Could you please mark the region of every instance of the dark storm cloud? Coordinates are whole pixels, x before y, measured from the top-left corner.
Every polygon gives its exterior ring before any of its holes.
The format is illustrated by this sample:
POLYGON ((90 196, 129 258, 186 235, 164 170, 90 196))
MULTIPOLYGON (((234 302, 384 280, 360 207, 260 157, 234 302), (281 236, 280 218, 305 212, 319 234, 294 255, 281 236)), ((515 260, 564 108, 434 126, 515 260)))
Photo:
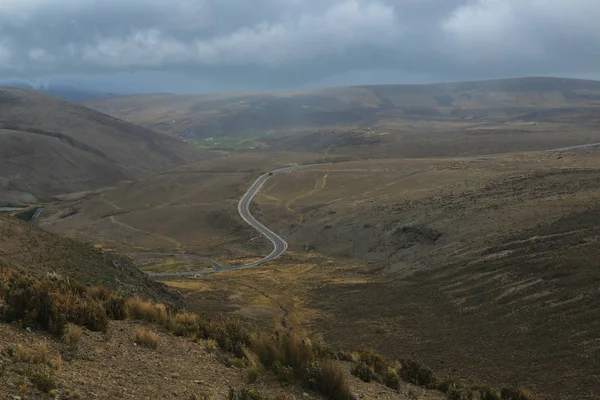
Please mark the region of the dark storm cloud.
POLYGON ((0 4, 0 77, 14 76, 29 77, 57 74, 89 74, 144 70, 181 71, 192 75, 229 80, 267 80, 285 83, 300 83, 354 70, 385 69, 436 76, 441 78, 560 73, 595 73, 600 66, 600 3, 595 0, 427 0, 3 0, 0 4))

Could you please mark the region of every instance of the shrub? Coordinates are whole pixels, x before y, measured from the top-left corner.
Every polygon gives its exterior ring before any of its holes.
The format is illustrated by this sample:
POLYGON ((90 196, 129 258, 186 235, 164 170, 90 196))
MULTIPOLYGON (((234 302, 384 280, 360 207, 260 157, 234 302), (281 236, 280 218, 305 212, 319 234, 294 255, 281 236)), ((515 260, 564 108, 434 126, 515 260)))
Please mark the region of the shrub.
POLYGON ((77 347, 81 338, 82 334, 82 329, 77 326, 69 324, 70 325, 66 326, 62 337, 63 342, 70 347, 75 348, 77 347))
POLYGON ((251 384, 255 383, 258 379, 259 375, 259 369, 256 367, 252 367, 248 369, 246 373, 246 382, 250 384, 251 384))
POLYGON ((286 333, 280 337, 281 354, 283 357, 282 364, 289 366, 295 370, 299 369, 307 363, 312 361, 316 358, 312 348, 312 344, 308 339, 300 340, 297 335, 286 333))
POLYGON ((49 368, 45 367, 40 371, 38 371, 31 369, 27 371, 27 375, 32 384, 39 390, 46 393, 50 392, 58 387, 56 379, 49 368))
POLYGON ((528 390, 525 389, 521 389, 520 391, 521 399, 524 400, 537 400, 538 398, 538 396, 528 390))
POLYGON ((201 323, 199 315, 194 314, 178 313, 173 316, 170 316, 167 321, 167 329, 168 329, 177 336, 185 336, 190 337, 196 335, 200 332, 201 323))
POLYGON ((342 361, 351 362, 357 362, 360 356, 356 353, 349 352, 345 351, 341 351, 337 353, 337 356, 338 360, 342 361))
POLYGON ((501 396, 502 400, 536 400, 536 396, 532 393, 526 390, 521 389, 509 388, 503 388, 501 391, 501 396))
POLYGON ((56 293, 52 295, 52 300, 56 307, 58 312, 66 317, 66 319, 78 325, 83 326, 93 331, 106 331, 108 324, 108 319, 105 308, 99 303, 88 298, 78 296, 71 294, 62 294, 56 293))
POLYGON ((367 365, 366 363, 361 361, 355 365, 354 366, 351 370, 351 374, 355 376, 364 382, 369 382, 374 379, 373 378, 374 372, 371 366, 367 365))
POLYGON ((11 353, 12 358, 16 361, 28 363, 33 364, 43 364, 50 365, 50 359, 47 342, 43 340, 43 342, 38 343, 30 348, 25 347, 23 344, 18 344, 11 353))
POLYGON ((482 400, 501 400, 500 394, 496 391, 488 387, 481 387, 477 390, 479 393, 479 399, 482 400))
POLYGON ((40 282, 27 275, 17 273, 13 271, 7 271, 0 278, 0 292, 6 304, 3 308, 2 319, 7 322, 14 322, 23 321, 23 325, 27 327, 38 328, 44 329, 56 334, 61 334, 66 322, 65 317, 59 313, 50 296, 50 286, 41 284, 40 282))
POLYGON ((289 366, 282 365, 278 360, 274 365, 273 368, 277 376, 278 381, 283 382, 290 382, 293 380, 294 376, 294 370, 289 366))
POLYGON ((388 360, 384 357, 373 350, 363 350, 359 352, 359 360, 372 367, 373 371, 378 374, 382 374, 386 372, 388 368, 389 364, 388 360))
POLYGON ((6 303, 2 313, 2 318, 7 322, 22 321, 23 326, 42 329, 46 330, 58 336, 63 334, 67 321, 86 326, 91 330, 105 330, 108 323, 105 310, 100 304, 88 296, 85 286, 67 277, 63 278, 58 275, 50 275, 43 283, 29 275, 10 271, 0 275, 0 293, 6 303))
POLYGON ((447 393, 449 400, 471 400, 472 394, 470 390, 462 384, 458 382, 452 382, 448 388, 447 393))
POLYGON ((150 322, 163 323, 167 322, 167 311, 165 306, 161 304, 155 304, 145 301, 138 297, 126 299, 125 305, 126 313, 130 319, 143 320, 150 322))
POLYGON ((217 344, 215 340, 211 339, 208 339, 204 341, 204 346, 205 350, 209 353, 211 353, 215 352, 217 348, 217 344))
POLYGON ((122 296, 114 294, 104 301, 104 307, 107 315, 110 319, 115 320, 124 320, 127 316, 125 300, 122 296))
POLYGON ((134 341, 138 344, 155 350, 157 348, 159 340, 159 336, 153 332, 149 330, 140 328, 136 328, 133 333, 134 341))
POLYGON ((217 343, 221 349, 233 354, 238 357, 243 357, 245 347, 249 345, 251 341, 250 334, 240 324, 233 322, 227 322, 222 325, 215 326, 209 334, 217 343))
POLYGON ((267 400, 267 398, 255 390, 245 389, 236 390, 231 387, 227 396, 227 400, 267 400))
POLYGON ((401 363, 400 376, 404 381, 420 386, 427 387, 432 387, 435 383, 435 378, 433 374, 432 370, 415 360, 403 360, 401 363))
POLYGON ((279 346, 276 340, 270 336, 265 334, 261 334, 254 337, 251 341, 250 347, 257 356, 262 365, 269 369, 273 370, 273 372, 278 372, 272 369, 277 363, 281 364, 282 357, 279 346))
POLYGON ((332 361, 326 360, 320 363, 318 362, 313 362, 308 364, 305 369, 305 382, 311 389, 315 390, 324 395, 331 400, 348 400, 352 398, 350 390, 343 374, 339 368, 334 365, 332 361))
POLYGON ((112 293, 113 292, 109 289, 103 286, 94 286, 88 289, 88 293, 89 297, 93 299, 98 301, 103 302, 107 300, 111 297, 112 293))
POLYGON ((388 370, 382 374, 381 379, 382 377, 382 383, 388 387, 395 390, 399 390, 400 386, 400 378, 397 372, 392 368, 388 368, 388 370))

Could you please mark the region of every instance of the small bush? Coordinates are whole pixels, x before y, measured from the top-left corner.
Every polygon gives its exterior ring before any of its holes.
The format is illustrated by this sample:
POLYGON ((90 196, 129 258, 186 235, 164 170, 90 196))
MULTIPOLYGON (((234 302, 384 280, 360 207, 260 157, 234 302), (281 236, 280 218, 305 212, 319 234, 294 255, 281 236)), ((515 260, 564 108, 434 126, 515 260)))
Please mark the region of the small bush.
POLYGON ((56 275, 51 275, 42 282, 29 275, 10 271, 5 271, 0 277, 0 294, 4 299, 6 304, 2 313, 2 319, 8 322, 19 322, 25 327, 44 329, 58 336, 63 334, 67 322, 83 325, 92 330, 105 330, 108 323, 105 310, 100 304, 88 296, 86 287, 74 280, 56 275))
POLYGON ((521 389, 509 388, 503 388, 501 391, 501 396, 502 400, 535 400, 538 398, 534 394, 526 390, 521 389))
POLYGON ((373 350, 363 350, 359 352, 359 360, 372 367, 374 372, 378 374, 382 374, 386 372, 389 366, 389 363, 387 359, 373 350))
POLYGON ((477 390, 479 394, 479 399, 482 400, 502 400, 500 394, 496 391, 488 387, 482 387, 477 390))
POLYGON ((168 329, 177 336, 185 336, 190 337, 196 335, 200 332, 201 324, 200 318, 197 314, 178 313, 173 316, 169 316, 167 323, 167 329, 168 329))
POLYGON ((39 390, 43 392, 47 393, 53 390, 57 389, 58 385, 56 379, 49 368, 45 368, 41 371, 31 370, 27 371, 27 375, 32 384, 39 390))
POLYGON ((205 350, 209 353, 214 353, 217 349, 218 346, 215 340, 211 339, 208 339, 203 341, 205 350))
POLYGON ((115 320, 122 320, 126 319, 127 315, 125 300, 122 296, 114 294, 104 301, 104 307, 107 315, 110 319, 115 320))
POLYGON ((155 304, 145 301, 138 297, 126 299, 125 305, 126 313, 130 319, 141 320, 158 323, 165 323, 167 320, 167 311, 165 306, 161 304, 155 304))
POLYGON ((248 389, 244 389, 236 390, 231 387, 227 396, 227 400, 268 400, 267 398, 255 390, 248 389))
POLYGON ((30 348, 25 347, 23 344, 18 344, 11 353, 12 357, 15 361, 33 364, 43 364, 50 365, 50 359, 47 342, 43 341, 35 345, 30 348))
POLYGON ((252 350, 257 356, 262 365, 269 369, 273 370, 273 372, 278 372, 273 369, 273 366, 277 363, 281 364, 281 360, 283 359, 280 349, 276 340, 270 336, 265 334, 260 334, 252 339, 250 346, 252 350))
POLYGON ((56 307, 58 312, 66 317, 67 320, 81 326, 84 326, 90 330, 95 331, 106 331, 108 324, 108 319, 104 307, 99 303, 88 298, 78 296, 71 294, 67 294, 53 293, 52 300, 56 307))
POLYGON ((252 367, 247 370, 246 375, 246 383, 251 384, 255 383, 258 379, 260 373, 258 368, 256 367, 252 367))
POLYGON ((159 340, 159 336, 153 332, 149 330, 138 328, 136 328, 133 333, 134 341, 138 344, 152 349, 156 349, 158 345, 159 340))
POLYGON ((355 365, 354 366, 351 370, 351 374, 355 376, 364 382, 369 382, 374 379, 373 378, 374 372, 371 366, 367 365, 366 363, 361 361, 355 365))
POLYGON ((400 376, 404 381, 420 386, 427 387, 432 387, 435 383, 435 378, 433 374, 432 370, 415 360, 403 360, 401 363, 400 376))
POLYGON ((352 397, 349 387, 341 370, 333 364, 333 362, 327 360, 320 363, 316 362, 309 363, 305 369, 305 382, 311 389, 315 390, 324 395, 331 400, 350 400, 352 397))
POLYGON ((537 400, 538 398, 538 396, 528 390, 525 389, 521 389, 520 391, 521 399, 524 400, 537 400))
POLYGON ((251 342, 250 334, 241 326, 243 325, 233 322, 227 322, 222 325, 218 325, 209 333, 211 338, 215 340, 221 349, 225 351, 233 354, 237 357, 244 357, 244 350, 251 342))
POLYGON ((452 382, 448 388, 447 392, 446 392, 449 400, 472 400, 472 394, 470 390, 465 386, 457 382, 452 382))
POLYGON ((70 324, 66 326, 62 337, 63 342, 70 347, 75 348, 77 347, 81 338, 82 334, 82 329, 77 326, 70 324))
POLYGON ((292 367, 283 365, 278 361, 277 361, 273 368, 277 376, 278 381, 283 382, 292 382, 292 381, 294 377, 294 371, 292 367))
POLYGON ((104 302, 110 298, 112 294, 111 290, 103 286, 94 286, 88 289, 88 293, 89 297, 100 302, 104 302))
POLYGON ((388 370, 381 375, 382 383, 388 387, 394 390, 399 390, 400 386, 400 378, 398 374, 394 369, 390 368, 388 368, 388 370))
POLYGON ((359 359, 359 355, 356 353, 344 351, 341 351, 337 353, 337 359, 341 361, 352 362, 357 362, 359 359))

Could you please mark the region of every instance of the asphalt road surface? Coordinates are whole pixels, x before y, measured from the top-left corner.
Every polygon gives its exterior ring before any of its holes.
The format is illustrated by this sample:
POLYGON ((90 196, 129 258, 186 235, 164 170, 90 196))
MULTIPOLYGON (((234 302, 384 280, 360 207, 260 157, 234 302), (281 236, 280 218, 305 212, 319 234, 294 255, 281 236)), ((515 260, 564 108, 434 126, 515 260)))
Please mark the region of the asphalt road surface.
POLYGON ((321 165, 324 164, 312 164, 308 165, 294 165, 277 169, 262 175, 257 179, 242 197, 238 204, 238 213, 246 222, 273 243, 273 248, 272 252, 262 259, 246 264, 230 266, 224 266, 213 260, 189 254, 175 253, 127 253, 131 255, 168 256, 181 257, 185 259, 198 261, 206 263, 213 267, 212 271, 160 273, 148 273, 149 276, 161 278, 180 277, 203 275, 219 271, 228 271, 241 269, 256 266, 273 260, 285 253, 287 251, 288 245, 284 239, 262 224, 251 214, 249 208, 252 201, 263 185, 273 176, 284 172, 321 165))

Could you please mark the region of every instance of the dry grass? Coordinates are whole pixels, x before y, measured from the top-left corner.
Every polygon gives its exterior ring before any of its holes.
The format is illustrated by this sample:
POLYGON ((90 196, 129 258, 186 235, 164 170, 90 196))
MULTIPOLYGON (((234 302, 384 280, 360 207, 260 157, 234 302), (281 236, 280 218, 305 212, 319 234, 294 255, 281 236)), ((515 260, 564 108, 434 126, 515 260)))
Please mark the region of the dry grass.
POLYGON ((125 305, 127 316, 132 319, 143 320, 150 322, 165 323, 168 318, 168 314, 166 308, 163 304, 155 304, 151 302, 145 301, 138 297, 131 298, 126 301, 125 305))
POLYGON ((50 365, 51 363, 49 354, 48 349, 48 344, 45 340, 34 345, 29 348, 22 344, 18 344, 15 349, 13 354, 13 358, 17 361, 22 362, 33 364, 43 364, 50 365))
POLYGON ((321 363, 320 368, 319 391, 330 399, 333 400, 348 400, 353 398, 349 387, 341 370, 331 361, 325 361, 321 363))
POLYGON ((106 287, 104 286, 94 286, 88 289, 88 294, 92 299, 96 300, 105 301, 109 299, 112 293, 112 291, 106 287))
POLYGON ((76 325, 70 324, 65 327, 65 329, 62 338, 63 342, 69 346, 73 348, 77 347, 80 341, 82 334, 82 329, 76 325))
POLYGON ((218 346, 215 340, 213 339, 208 339, 203 341, 205 350, 209 353, 214 353, 217 349, 218 346))
POLYGON ((141 328, 136 328, 133 332, 133 336, 134 342, 140 345, 156 350, 158 346, 159 342, 159 335, 158 335, 150 330, 141 328))

